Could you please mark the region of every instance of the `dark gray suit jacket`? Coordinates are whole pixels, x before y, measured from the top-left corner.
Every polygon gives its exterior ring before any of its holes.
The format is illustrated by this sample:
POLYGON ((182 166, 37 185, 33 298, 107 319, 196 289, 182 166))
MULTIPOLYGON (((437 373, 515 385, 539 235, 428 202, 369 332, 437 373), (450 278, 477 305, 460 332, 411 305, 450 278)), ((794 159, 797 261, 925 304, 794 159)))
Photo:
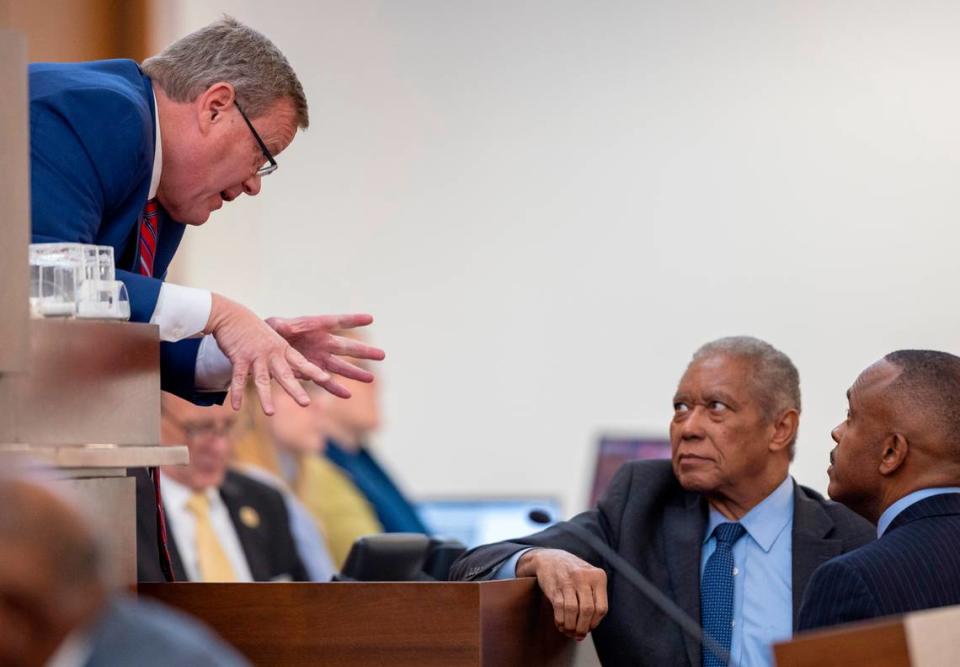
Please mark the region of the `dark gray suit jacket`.
MULTIPOLYGON (((297 581, 310 581, 297 551, 290 527, 289 515, 282 494, 275 489, 246 475, 230 470, 219 490, 234 525, 254 581, 268 581, 282 579, 297 581), (248 525, 242 520, 241 513, 246 508, 252 508, 261 519, 258 525, 248 525)), ((152 482, 141 468, 136 472, 137 486, 138 582, 165 582, 160 566, 155 517, 156 498, 152 482)), ((189 581, 172 531, 168 530, 168 546, 172 565, 177 581, 189 581)))
MULTIPOLYGON (((700 614, 699 585, 701 548, 708 517, 708 505, 701 495, 685 491, 673 474, 670 461, 639 461, 626 464, 618 472, 598 506, 571 519, 609 545, 699 622, 700 614)), ((464 554, 451 568, 451 579, 473 580, 491 578, 502 564, 521 548, 536 546, 564 549, 607 571, 608 583, 609 613, 593 633, 598 654, 604 665, 689 665, 699 667, 702 658, 699 647, 625 579, 617 575, 595 551, 556 525, 524 539, 479 547, 464 554)), ((826 500, 810 489, 795 484, 793 534, 793 613, 795 628, 797 614, 808 579, 819 564, 874 539, 874 526, 843 506, 826 500)))

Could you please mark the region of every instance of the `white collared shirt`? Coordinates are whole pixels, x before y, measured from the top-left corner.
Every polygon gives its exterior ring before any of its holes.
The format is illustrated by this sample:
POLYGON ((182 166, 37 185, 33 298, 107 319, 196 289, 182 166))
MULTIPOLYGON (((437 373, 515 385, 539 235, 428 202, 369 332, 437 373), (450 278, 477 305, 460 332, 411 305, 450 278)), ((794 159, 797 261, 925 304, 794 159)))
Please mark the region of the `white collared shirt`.
MULTIPOLYGON (((187 504, 194 491, 174 480, 168 475, 162 475, 161 480, 163 501, 168 527, 172 531, 186 573, 190 581, 202 581, 200 574, 196 548, 196 520, 192 512, 187 509, 187 504)), ((208 498, 211 523, 220 543, 232 566, 239 582, 253 582, 252 575, 229 511, 216 488, 208 488, 204 492, 208 498)))
MULTIPOLYGON (((212 295, 210 291, 163 282, 150 323, 158 325, 161 340, 171 342, 193 337, 201 334, 209 319, 212 306, 212 295)), ((222 352, 212 335, 206 335, 200 345, 195 370, 195 384, 198 390, 223 391, 229 384, 233 368, 228 358, 222 352)), ((155 154, 148 199, 152 199, 157 196, 162 170, 162 145, 158 105, 154 99, 155 119, 155 154)))

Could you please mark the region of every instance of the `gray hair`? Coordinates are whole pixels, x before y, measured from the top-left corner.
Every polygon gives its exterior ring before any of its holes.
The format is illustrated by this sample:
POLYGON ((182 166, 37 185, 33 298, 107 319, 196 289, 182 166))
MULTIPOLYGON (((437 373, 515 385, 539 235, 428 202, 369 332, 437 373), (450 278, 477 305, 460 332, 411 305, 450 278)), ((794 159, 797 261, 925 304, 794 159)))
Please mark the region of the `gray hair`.
MULTIPOLYGON (((727 356, 747 360, 752 364, 753 370, 752 375, 753 393, 760 405, 761 411, 767 420, 772 421, 788 410, 793 409, 800 413, 801 406, 800 380, 798 370, 788 356, 765 341, 750 336, 734 336, 719 339, 706 343, 694 353, 691 364, 707 358, 718 356, 727 356)), ((788 447, 790 461, 795 456, 796 434, 788 447)))
POLYGON ((226 14, 223 18, 176 41, 158 55, 146 59, 141 66, 142 70, 156 82, 168 97, 178 102, 191 102, 216 82, 226 82, 233 85, 238 99, 242 100, 245 112, 251 117, 262 117, 278 99, 289 98, 294 103, 298 127, 306 129, 309 123, 307 102, 301 83, 286 58, 276 46, 263 35, 226 14))

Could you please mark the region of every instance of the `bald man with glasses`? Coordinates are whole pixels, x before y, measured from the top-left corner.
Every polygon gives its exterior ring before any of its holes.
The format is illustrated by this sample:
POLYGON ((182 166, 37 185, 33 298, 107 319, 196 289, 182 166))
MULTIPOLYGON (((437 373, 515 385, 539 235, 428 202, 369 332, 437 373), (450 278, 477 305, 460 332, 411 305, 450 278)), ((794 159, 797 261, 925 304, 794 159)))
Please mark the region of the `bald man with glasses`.
MULTIPOLYGON (((164 395, 161 426, 162 443, 187 445, 191 456, 189 465, 164 467, 162 480, 163 502, 167 520, 167 547, 176 580, 218 582, 280 581, 308 581, 310 577, 297 551, 287 504, 282 494, 270 486, 228 469, 231 451, 230 435, 237 426, 237 416, 227 406, 200 407, 170 395, 164 395)), ((152 509, 149 503, 138 503, 138 580, 143 581, 164 581, 165 577, 154 556, 157 548, 152 509)))

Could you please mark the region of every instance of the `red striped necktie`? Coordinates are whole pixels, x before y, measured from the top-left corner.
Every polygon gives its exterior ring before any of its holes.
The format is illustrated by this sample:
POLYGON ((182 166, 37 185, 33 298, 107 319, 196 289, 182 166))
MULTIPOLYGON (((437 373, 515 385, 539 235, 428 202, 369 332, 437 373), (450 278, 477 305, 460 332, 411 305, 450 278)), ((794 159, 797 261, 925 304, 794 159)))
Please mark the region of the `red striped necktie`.
POLYGON ((140 220, 138 244, 138 256, 137 269, 140 274, 149 277, 153 276, 154 261, 158 236, 158 204, 155 198, 147 201, 140 220))
MULTIPOLYGON (((152 277, 158 236, 158 204, 155 198, 147 201, 140 219, 138 242, 137 269, 141 275, 152 277)), ((160 473, 159 468, 153 467, 148 470, 154 486, 156 498, 156 524, 161 568, 168 581, 175 581, 168 545, 167 529, 160 485, 160 473)))

